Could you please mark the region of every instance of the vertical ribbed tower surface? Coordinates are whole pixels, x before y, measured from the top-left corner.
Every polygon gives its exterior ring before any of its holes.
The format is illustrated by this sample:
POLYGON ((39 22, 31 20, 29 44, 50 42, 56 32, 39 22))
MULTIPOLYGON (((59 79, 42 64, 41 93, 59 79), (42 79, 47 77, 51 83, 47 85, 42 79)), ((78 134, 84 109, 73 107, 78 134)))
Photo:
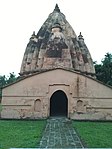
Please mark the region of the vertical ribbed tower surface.
POLYGON ((67 21, 65 16, 60 10, 57 4, 56 5, 54 11, 49 15, 47 19, 42 26, 37 34, 36 35, 34 31, 28 43, 24 54, 20 72, 20 75, 27 75, 44 70, 57 68, 61 68, 78 71, 88 74, 92 74, 91 75, 95 74, 95 70, 94 68, 92 59, 88 49, 81 34, 77 37, 74 31, 71 26, 67 21))

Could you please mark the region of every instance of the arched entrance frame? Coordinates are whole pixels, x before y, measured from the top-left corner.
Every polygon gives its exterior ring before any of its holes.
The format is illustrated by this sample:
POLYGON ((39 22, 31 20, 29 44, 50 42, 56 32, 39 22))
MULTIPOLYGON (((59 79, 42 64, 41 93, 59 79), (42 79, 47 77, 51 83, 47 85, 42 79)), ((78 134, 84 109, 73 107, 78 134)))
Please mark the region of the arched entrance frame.
POLYGON ((50 116, 50 101, 51 97, 53 94, 54 93, 59 90, 63 91, 65 94, 68 100, 68 111, 67 116, 69 119, 69 115, 70 111, 69 113, 70 109, 70 98, 71 100, 70 91, 70 87, 69 89, 70 86, 69 85, 61 84, 52 84, 54 85, 49 85, 49 94, 48 92, 49 96, 49 109, 48 116, 50 116))
POLYGON ((68 100, 66 94, 61 90, 56 90, 58 91, 54 92, 50 99, 50 116, 66 116, 67 118, 68 114, 68 100))

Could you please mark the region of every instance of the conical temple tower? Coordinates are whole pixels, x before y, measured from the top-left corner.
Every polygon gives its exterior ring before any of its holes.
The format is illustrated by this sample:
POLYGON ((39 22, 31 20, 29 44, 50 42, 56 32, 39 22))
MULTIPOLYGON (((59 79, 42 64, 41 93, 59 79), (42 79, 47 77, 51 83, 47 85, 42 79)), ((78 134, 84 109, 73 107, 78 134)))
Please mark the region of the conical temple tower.
POLYGON ((54 11, 50 14, 45 22, 42 26, 37 34, 33 33, 26 48, 23 59, 20 72, 20 75, 28 75, 36 72, 43 71, 50 69, 61 68, 72 70, 79 71, 82 73, 85 73, 90 75, 94 75, 96 73, 95 72, 92 59, 88 49, 81 34, 77 37, 74 31, 71 26, 67 21, 65 16, 60 10, 57 4, 56 5, 54 11))

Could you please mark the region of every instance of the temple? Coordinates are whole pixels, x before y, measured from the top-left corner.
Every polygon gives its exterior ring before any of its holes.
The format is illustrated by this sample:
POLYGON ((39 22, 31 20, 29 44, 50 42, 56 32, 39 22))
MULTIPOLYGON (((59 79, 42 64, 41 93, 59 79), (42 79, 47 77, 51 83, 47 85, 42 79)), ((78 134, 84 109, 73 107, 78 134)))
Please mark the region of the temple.
POLYGON ((79 71, 90 75, 94 76, 95 72, 92 59, 88 49, 81 34, 77 37, 74 31, 69 23, 68 23, 64 14, 60 12, 58 5, 56 5, 54 11, 50 14, 45 22, 37 34, 33 33, 27 46, 24 54, 23 61, 21 67, 20 75, 26 75, 41 71, 46 70, 57 68, 62 68, 79 71))
POLYGON ((95 75, 95 71, 92 58, 88 49, 84 41, 81 31, 78 37, 73 29, 66 19, 65 15, 61 12, 57 4, 56 4, 55 8, 44 23, 36 35, 34 31, 29 40, 29 42, 26 47, 22 62, 20 72, 20 79, 13 83, 9 85, 4 87, 2 93, 2 107, 1 118, 27 119, 34 119, 47 118, 53 116, 62 116, 67 117, 71 119, 86 120, 112 120, 112 88, 103 84, 96 79, 95 75))

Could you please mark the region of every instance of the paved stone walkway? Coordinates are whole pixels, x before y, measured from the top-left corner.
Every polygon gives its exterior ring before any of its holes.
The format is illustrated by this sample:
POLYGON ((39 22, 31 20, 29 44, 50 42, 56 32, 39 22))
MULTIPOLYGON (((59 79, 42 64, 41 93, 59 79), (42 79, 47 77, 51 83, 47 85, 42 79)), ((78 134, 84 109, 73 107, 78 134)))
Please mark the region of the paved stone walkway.
POLYGON ((51 118, 47 120, 47 124, 45 129, 44 134, 40 142, 40 144, 39 148, 68 148, 66 149, 75 148, 83 148, 83 146, 79 138, 71 124, 71 121, 66 118, 51 118))

